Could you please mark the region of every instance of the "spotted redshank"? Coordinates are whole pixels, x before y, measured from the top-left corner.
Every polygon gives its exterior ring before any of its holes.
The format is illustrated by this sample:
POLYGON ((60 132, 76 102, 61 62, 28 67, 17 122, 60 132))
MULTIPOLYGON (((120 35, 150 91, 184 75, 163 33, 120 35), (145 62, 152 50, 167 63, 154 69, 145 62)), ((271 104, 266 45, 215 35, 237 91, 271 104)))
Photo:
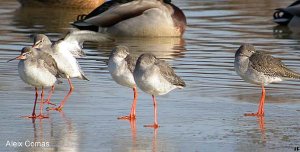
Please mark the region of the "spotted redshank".
POLYGON ((132 120, 136 118, 136 107, 137 97, 138 95, 136 85, 133 77, 133 73, 135 66, 136 62, 136 58, 132 57, 129 53, 129 51, 128 47, 124 46, 118 46, 113 49, 109 58, 108 65, 108 69, 114 81, 123 86, 125 86, 133 89, 134 95, 133 103, 132 104, 130 113, 128 116, 124 116, 117 118, 120 119, 125 119, 132 120))
POLYGON ((20 78, 26 83, 35 87, 36 94, 35 95, 35 100, 32 114, 31 116, 27 116, 25 117, 32 118, 48 118, 48 116, 44 115, 43 115, 44 93, 44 87, 49 87, 54 85, 57 80, 57 77, 60 77, 61 75, 60 71, 59 71, 56 63, 52 56, 48 54, 45 52, 38 51, 38 50, 31 47, 24 47, 21 52, 21 55, 8 61, 8 62, 16 59, 20 61, 18 65, 18 70, 20 78), (38 96, 38 88, 42 89, 41 95, 40 110, 40 114, 38 115, 35 114, 35 110, 38 96))
POLYGON ((300 74, 297 73, 287 68, 281 61, 281 60, 265 53, 266 52, 261 52, 256 50, 253 45, 249 44, 242 44, 236 52, 235 55, 235 59, 234 64, 237 74, 241 76, 245 81, 254 84, 261 85, 262 89, 262 93, 257 113, 246 113, 245 116, 264 116, 264 112, 265 90, 264 86, 270 83, 283 81, 285 79, 300 79, 300 74))
POLYGON ((153 102, 154 106, 154 124, 152 125, 147 125, 144 127, 149 127, 158 128, 157 113, 157 105, 156 100, 154 96, 167 94, 167 93, 176 88, 180 88, 180 89, 186 86, 184 81, 178 76, 177 76, 172 68, 164 61, 157 58, 152 54, 151 54, 145 53, 147 54, 143 54, 138 58, 135 69, 133 73, 134 77, 134 79, 138 87, 145 92, 152 95, 153 102))
POLYGON ((46 35, 40 34, 34 35, 34 43, 33 47, 48 53, 54 58, 57 63, 59 70, 63 72, 63 78, 67 78, 69 83, 70 89, 68 93, 65 97, 61 102, 59 106, 55 108, 48 108, 48 110, 54 110, 61 111, 70 95, 72 94, 74 88, 70 78, 80 78, 78 79, 89 80, 84 74, 80 67, 76 58, 80 57, 85 56, 85 54, 82 49, 83 42, 88 41, 97 41, 95 42, 111 41, 111 38, 103 34, 91 31, 80 31, 74 30, 66 35, 63 39, 61 39, 56 42, 52 43, 46 35))

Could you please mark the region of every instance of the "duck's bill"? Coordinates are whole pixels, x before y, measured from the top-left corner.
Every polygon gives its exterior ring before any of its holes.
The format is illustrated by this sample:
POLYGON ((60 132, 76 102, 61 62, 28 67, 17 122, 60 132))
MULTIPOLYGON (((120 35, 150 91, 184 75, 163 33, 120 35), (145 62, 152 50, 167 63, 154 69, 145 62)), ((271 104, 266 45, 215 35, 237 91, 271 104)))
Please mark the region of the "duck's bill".
POLYGON ((19 60, 24 59, 26 58, 22 55, 18 56, 14 58, 7 61, 8 62, 15 60, 19 60))

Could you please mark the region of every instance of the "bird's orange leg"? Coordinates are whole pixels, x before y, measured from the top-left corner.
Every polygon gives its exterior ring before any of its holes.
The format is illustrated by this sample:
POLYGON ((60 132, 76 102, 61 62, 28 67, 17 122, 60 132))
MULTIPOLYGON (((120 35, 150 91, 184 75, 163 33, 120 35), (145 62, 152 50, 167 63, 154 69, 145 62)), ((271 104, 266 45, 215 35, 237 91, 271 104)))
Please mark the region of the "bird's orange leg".
POLYGON ((43 115, 43 111, 44 97, 44 87, 42 87, 41 96, 40 109, 40 114, 37 116, 35 117, 41 119, 46 118, 50 118, 47 116, 43 115))
POLYGON ((54 91, 55 87, 54 84, 51 88, 51 91, 50 89, 48 97, 45 103, 49 105, 50 104, 51 105, 55 105, 53 106, 57 105, 53 103, 50 101, 50 99, 54 91))
POLYGON ((154 95, 152 95, 153 102, 154 108, 154 124, 152 125, 146 125, 143 127, 150 127, 155 129, 159 127, 157 119, 157 103, 154 95))
POLYGON ((264 105, 266 92, 265 91, 264 85, 262 83, 262 93, 258 109, 258 112, 256 113, 246 113, 245 116, 264 116, 264 105))
POLYGON ((47 108, 47 110, 51 110, 62 111, 63 108, 65 103, 69 97, 72 93, 74 88, 73 86, 70 78, 68 78, 68 82, 69 82, 70 89, 68 93, 61 102, 59 106, 55 108, 56 107, 47 108))
POLYGON ((33 108, 33 111, 31 116, 22 116, 20 117, 27 118, 34 118, 32 119, 36 118, 36 116, 35 112, 36 106, 38 95, 38 90, 36 86, 35 89, 35 100, 33 108))
POLYGON ((118 117, 118 119, 127 120, 132 120, 136 119, 136 108, 137 98, 138 94, 136 86, 133 88, 134 93, 134 97, 133 102, 131 107, 131 111, 129 115, 130 116, 124 116, 118 117))

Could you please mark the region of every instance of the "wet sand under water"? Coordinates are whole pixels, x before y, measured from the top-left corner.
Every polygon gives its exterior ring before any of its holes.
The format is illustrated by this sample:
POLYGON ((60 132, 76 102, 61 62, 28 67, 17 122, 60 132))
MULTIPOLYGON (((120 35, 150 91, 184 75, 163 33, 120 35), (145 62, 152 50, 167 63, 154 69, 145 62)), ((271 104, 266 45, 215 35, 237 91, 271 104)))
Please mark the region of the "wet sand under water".
MULTIPOLYGON (((88 57, 78 60, 90 81, 73 80, 75 90, 65 106, 63 112, 49 112, 50 119, 38 120, 24 119, 19 116, 31 114, 34 97, 34 89, 21 81, 17 71, 17 62, 6 63, 7 60, 19 54, 20 48, 33 44, 28 35, 35 33, 46 33, 51 39, 56 40, 72 27, 68 24, 73 21, 77 15, 90 10, 83 10, 51 9, 36 8, 32 9, 19 7, 18 3, 14 1, 2 0, 0 4, 0 83, 0 136, 0 151, 173 151, 294 151, 294 147, 300 147, 300 105, 300 81, 292 80, 270 85, 266 87, 267 94, 265 108, 266 113, 264 119, 242 116, 246 112, 256 112, 261 92, 260 87, 246 83, 236 74, 233 68, 234 53, 242 42, 253 43, 257 48, 269 50, 274 56, 283 58, 284 63, 292 69, 300 72, 299 49, 299 36, 296 32, 284 31, 280 33, 275 32, 276 25, 271 21, 274 8, 288 6, 292 1, 278 1, 274 0, 258 1, 201 1, 193 0, 183 1, 173 0, 174 4, 182 8, 187 17, 188 26, 183 38, 118 38, 115 42, 102 44, 88 43, 84 46, 88 57), (185 80, 187 87, 181 90, 175 90, 164 96, 157 97, 158 105, 158 119, 160 126, 157 130, 142 127, 153 122, 153 108, 151 96, 139 91, 137 107, 137 120, 133 122, 117 120, 118 116, 129 114, 133 94, 132 90, 118 85, 113 81, 108 72, 106 63, 111 49, 117 45, 128 45, 132 54, 137 55, 146 52, 152 52, 160 58, 166 59, 175 70, 177 74, 185 80), (48 143, 50 147, 33 147, 24 145, 33 142, 44 144, 48 143), (7 142, 22 142, 22 146, 6 146, 7 142)), ((63 84, 57 86, 51 102, 59 103, 70 88, 65 80, 63 84)))

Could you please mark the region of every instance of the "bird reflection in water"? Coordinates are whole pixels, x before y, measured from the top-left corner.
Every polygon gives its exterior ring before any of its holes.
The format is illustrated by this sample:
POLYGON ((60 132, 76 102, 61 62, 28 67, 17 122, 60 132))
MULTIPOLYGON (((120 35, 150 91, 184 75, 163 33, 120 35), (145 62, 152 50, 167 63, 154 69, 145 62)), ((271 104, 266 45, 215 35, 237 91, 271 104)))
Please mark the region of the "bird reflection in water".
POLYGON ((265 125, 264 116, 258 116, 257 118, 259 126, 259 128, 261 132, 261 139, 264 144, 266 141, 265 129, 265 125))
POLYGON ((170 37, 166 38, 162 37, 154 38, 127 38, 117 37, 119 38, 115 38, 115 40, 114 44, 101 44, 97 50, 105 51, 103 53, 103 55, 107 57, 110 55, 112 49, 112 45, 115 45, 126 46, 129 48, 129 52, 132 56, 137 57, 144 53, 151 53, 155 55, 157 57, 161 59, 165 59, 169 60, 170 59, 183 58, 185 54, 186 50, 185 45, 185 41, 183 38, 175 37, 170 37))
POLYGON ((158 128, 154 128, 153 134, 152 147, 152 151, 155 152, 157 151, 157 140, 158 128))
POLYGON ((137 145, 136 140, 137 142, 137 138, 136 123, 136 119, 131 119, 133 120, 129 120, 130 124, 131 131, 132 137, 132 147, 136 147, 137 145))
POLYGON ((33 132, 33 139, 29 142, 45 144, 45 146, 33 146, 25 147, 26 146, 22 147, 27 149, 25 150, 27 151, 29 147, 30 151, 38 151, 42 149, 47 152, 58 151, 64 152, 65 151, 70 151, 74 152, 79 151, 79 146, 78 148, 79 141, 79 137, 78 133, 71 120, 66 117, 63 111, 59 113, 61 118, 64 122, 60 125, 54 123, 52 118, 50 117, 49 119, 45 120, 37 119, 39 120, 33 119, 32 118, 33 132))

